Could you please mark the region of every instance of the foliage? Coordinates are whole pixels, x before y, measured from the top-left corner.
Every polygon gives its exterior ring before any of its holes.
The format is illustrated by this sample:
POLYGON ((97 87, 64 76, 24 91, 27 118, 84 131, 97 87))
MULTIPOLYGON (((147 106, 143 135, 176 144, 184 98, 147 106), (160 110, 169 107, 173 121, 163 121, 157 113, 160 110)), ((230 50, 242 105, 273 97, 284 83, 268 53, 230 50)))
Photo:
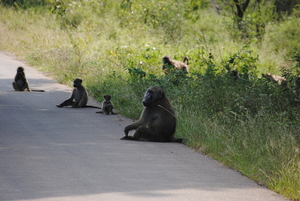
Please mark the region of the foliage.
POLYGON ((39 6, 43 6, 47 4, 46 3, 45 0, 1 0, 0 3, 6 6, 14 6, 14 7, 19 9, 20 8, 25 8, 25 9, 27 8, 39 6))
POLYGON ((281 16, 289 15, 293 13, 294 11, 295 13, 295 7, 300 4, 300 1, 298 0, 275 0, 274 5, 275 3, 276 9, 276 10, 280 15, 281 16))

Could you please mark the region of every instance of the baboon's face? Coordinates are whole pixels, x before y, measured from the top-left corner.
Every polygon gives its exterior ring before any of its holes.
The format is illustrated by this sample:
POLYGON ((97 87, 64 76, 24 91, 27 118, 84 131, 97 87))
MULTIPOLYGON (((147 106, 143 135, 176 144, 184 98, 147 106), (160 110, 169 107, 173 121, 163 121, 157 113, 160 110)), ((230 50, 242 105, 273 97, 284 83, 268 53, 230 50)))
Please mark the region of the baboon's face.
POLYGON ((165 63, 170 64, 171 60, 169 56, 164 56, 163 59, 163 63, 165 63))
POLYGON ((110 101, 111 100, 111 96, 109 95, 104 95, 104 99, 107 101, 110 101))
POLYGON ((144 106, 148 106, 157 101, 161 99, 162 98, 164 93, 160 87, 150 87, 146 92, 144 98, 142 102, 144 106))
POLYGON ((23 73, 24 71, 25 70, 21 67, 18 67, 17 69, 17 73, 23 73))
POLYGON ((73 85, 73 87, 77 87, 76 88, 80 86, 81 86, 82 80, 80 79, 75 79, 73 85))

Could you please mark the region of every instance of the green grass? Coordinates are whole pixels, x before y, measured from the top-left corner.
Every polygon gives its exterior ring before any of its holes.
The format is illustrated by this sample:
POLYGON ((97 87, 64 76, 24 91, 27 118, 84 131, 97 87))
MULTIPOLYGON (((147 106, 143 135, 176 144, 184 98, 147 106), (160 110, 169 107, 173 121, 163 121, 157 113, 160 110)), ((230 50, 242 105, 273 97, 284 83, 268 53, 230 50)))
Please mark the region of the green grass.
POLYGON ((185 143, 192 148, 216 159, 263 185, 291 199, 300 200, 300 170, 300 118, 299 97, 294 89, 294 80, 299 74, 299 63, 295 58, 300 55, 299 38, 300 28, 292 25, 299 24, 300 19, 292 16, 280 22, 274 21, 266 25, 266 32, 260 42, 256 38, 242 39, 237 38, 238 31, 233 29, 231 17, 217 14, 203 4, 202 9, 194 10, 182 2, 175 6, 169 1, 160 2, 154 9, 154 1, 134 3, 131 8, 126 5, 114 4, 107 1, 92 1, 62 6, 67 6, 69 12, 65 13, 58 9, 56 14, 52 14, 47 7, 16 9, 0 6, 0 49, 15 53, 20 59, 24 59, 37 68, 47 73, 59 82, 70 85, 74 78, 81 77, 88 93, 101 102, 104 94, 111 94, 116 109, 126 116, 138 119, 143 108, 141 102, 144 92, 149 86, 158 85, 163 87, 175 108, 178 120, 176 136, 185 138, 185 143), (161 58, 167 54, 181 61, 185 55, 190 58, 190 71, 188 75, 176 71, 167 76, 161 71, 161 58), (262 78, 260 74, 269 72, 280 75, 285 72, 289 81, 287 90, 262 78), (236 69, 244 74, 241 80, 234 81, 228 74, 228 69, 236 69), (214 59, 209 59, 209 53, 213 53, 214 59))

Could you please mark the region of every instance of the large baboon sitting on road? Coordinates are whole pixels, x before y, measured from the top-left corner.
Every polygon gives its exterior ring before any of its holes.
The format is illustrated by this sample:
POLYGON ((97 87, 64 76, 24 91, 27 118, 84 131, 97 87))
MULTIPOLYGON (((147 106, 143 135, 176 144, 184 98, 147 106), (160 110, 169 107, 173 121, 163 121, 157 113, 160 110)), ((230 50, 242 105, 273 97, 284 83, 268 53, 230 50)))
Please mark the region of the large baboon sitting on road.
POLYGON ((136 122, 130 125, 126 126, 124 130, 125 136, 120 139, 127 140, 140 140, 158 142, 182 142, 182 139, 173 137, 176 129, 176 119, 174 111, 169 101, 164 92, 160 87, 155 86, 149 88, 146 92, 144 98, 142 102, 145 107, 141 115, 140 119, 136 122), (136 130, 133 136, 128 136, 128 132, 132 130, 136 130))
POLYGON ((62 103, 58 105, 55 105, 58 107, 71 106, 74 108, 86 107, 86 105, 88 101, 88 95, 85 89, 82 85, 82 80, 78 78, 77 77, 74 81, 73 86, 74 88, 71 95, 69 99, 66 100, 62 103))

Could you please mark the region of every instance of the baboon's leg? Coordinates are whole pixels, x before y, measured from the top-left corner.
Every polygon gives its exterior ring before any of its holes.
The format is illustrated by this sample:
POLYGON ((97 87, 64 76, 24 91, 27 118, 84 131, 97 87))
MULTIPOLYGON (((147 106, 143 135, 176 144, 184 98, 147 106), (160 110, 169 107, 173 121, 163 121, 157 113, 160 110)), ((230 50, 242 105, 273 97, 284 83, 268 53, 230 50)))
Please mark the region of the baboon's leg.
POLYGON ((27 90, 30 91, 28 85, 29 84, 26 84, 19 90, 23 91, 27 90))
POLYGON ((13 81, 12 85, 15 90, 15 91, 19 91, 20 90, 16 83, 14 82, 13 81))
POLYGON ((24 86, 21 90, 23 91, 27 89, 29 91, 30 91, 29 86, 29 84, 27 83, 25 84, 24 85, 24 86))
POLYGON ((108 115, 109 113, 108 108, 106 107, 104 108, 103 109, 103 114, 108 115))
POLYGON ((145 139, 149 141, 153 141, 154 142, 159 141, 159 139, 156 133, 151 130, 148 128, 141 126, 137 128, 133 136, 134 139, 137 140, 141 139, 145 139))
POLYGON ((56 105, 59 107, 70 106, 74 104, 76 102, 72 101, 74 100, 68 99, 59 105, 56 105))

